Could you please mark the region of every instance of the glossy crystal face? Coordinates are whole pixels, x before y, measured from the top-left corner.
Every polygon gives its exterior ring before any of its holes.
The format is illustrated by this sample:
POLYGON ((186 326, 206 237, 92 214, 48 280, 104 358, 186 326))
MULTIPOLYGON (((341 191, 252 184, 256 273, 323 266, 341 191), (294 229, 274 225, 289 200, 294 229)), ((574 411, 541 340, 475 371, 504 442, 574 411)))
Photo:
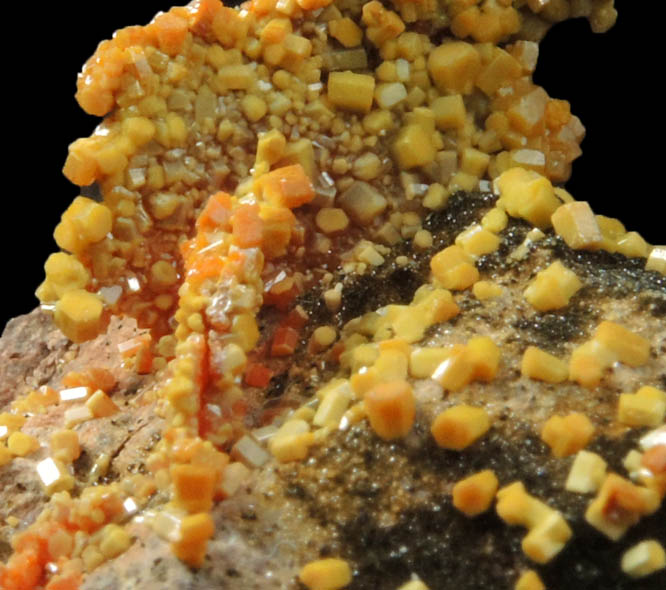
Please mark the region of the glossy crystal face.
MULTIPOLYGON (((18 536, 0 579, 8 588, 155 585, 164 578, 201 588, 213 585, 336 588, 542 587, 623 587, 625 579, 657 573, 663 562, 663 448, 658 441, 666 412, 660 315, 666 295, 659 248, 564 190, 585 131, 568 104, 533 82, 541 37, 551 24, 572 15, 569 2, 405 2, 255 1, 233 9, 213 0, 202 0, 160 14, 146 27, 128 27, 101 43, 78 77, 76 100, 87 113, 104 118, 92 135, 71 143, 63 172, 82 192, 65 211, 53 234, 61 252, 49 256, 37 295, 74 352, 61 354, 47 384, 17 397, 0 420, 0 465, 13 470, 30 461, 43 515, 18 536), (133 563, 165 564, 163 574, 143 578, 133 563), (636 546, 638 535, 655 537, 658 542, 636 546)), ((578 3, 574 9, 602 31, 616 19, 612 3, 578 3)))

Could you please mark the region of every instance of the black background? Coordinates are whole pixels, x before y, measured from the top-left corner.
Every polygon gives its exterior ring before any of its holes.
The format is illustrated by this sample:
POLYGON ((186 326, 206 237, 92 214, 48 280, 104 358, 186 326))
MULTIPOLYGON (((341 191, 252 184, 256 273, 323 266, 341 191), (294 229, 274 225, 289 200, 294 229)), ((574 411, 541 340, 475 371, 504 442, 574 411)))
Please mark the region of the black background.
MULTIPOLYGON (((33 294, 43 276, 42 266, 49 253, 57 250, 51 234, 65 208, 78 193, 61 173, 69 142, 91 133, 98 119, 83 113, 74 100, 76 75, 99 41, 108 38, 118 27, 149 22, 158 10, 167 10, 171 3, 148 0, 117 0, 107 3, 73 1, 38 3, 31 15, 28 3, 8 3, 4 9, 5 39, 16 38, 3 44, 3 116, 0 123, 8 150, 3 158, 3 177, 8 180, 3 190, 0 240, 3 250, 0 327, 12 316, 31 311, 37 302, 33 294)), ((653 4, 634 0, 615 0, 620 13, 616 27, 604 35, 593 35, 584 19, 558 24, 543 42, 536 79, 553 97, 567 99, 588 130, 581 157, 574 165, 574 174, 567 187, 577 199, 591 201, 595 212, 622 218, 628 229, 640 231, 650 243, 665 243, 664 217, 664 159, 663 40, 662 22, 653 4)))

